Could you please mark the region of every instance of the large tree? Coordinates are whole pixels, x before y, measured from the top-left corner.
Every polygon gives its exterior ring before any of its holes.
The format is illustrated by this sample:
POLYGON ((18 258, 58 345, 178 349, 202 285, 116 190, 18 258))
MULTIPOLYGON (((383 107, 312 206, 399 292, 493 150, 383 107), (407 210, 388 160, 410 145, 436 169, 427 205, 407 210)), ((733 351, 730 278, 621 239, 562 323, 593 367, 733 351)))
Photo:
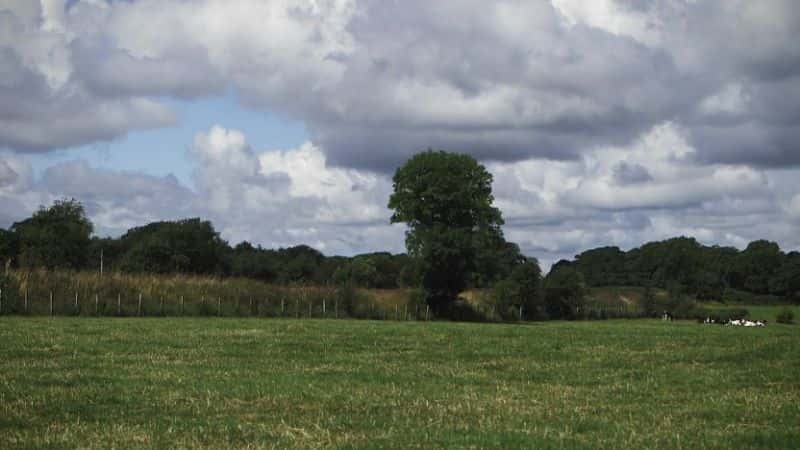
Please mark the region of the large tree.
POLYGON ((491 174, 473 158, 467 155, 428 150, 413 157, 397 170, 393 178, 394 193, 390 197, 388 207, 394 210, 391 223, 407 223, 406 245, 410 255, 418 260, 426 299, 436 314, 446 314, 449 307, 466 285, 468 275, 476 266, 481 243, 502 240, 501 226, 503 222, 500 211, 492 205, 491 174))
POLYGON ((11 230, 17 237, 17 242, 19 253, 19 265, 27 267, 39 267, 80 269, 86 265, 91 234, 93 230, 93 225, 87 217, 83 206, 77 201, 73 199, 56 200, 50 208, 41 207, 32 217, 12 225, 11 230))

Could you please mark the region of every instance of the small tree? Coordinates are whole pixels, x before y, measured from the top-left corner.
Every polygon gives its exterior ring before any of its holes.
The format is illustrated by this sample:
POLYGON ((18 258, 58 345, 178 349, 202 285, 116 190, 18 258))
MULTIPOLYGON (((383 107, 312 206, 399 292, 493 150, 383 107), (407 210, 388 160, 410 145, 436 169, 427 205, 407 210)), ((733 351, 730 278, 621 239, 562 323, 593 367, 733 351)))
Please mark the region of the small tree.
POLYGON ((541 290, 541 270, 538 263, 535 259, 530 259, 514 268, 508 278, 497 283, 493 290, 494 303, 499 316, 506 320, 522 320, 541 319, 546 317, 546 313, 541 290))
POLYGON ((583 309, 587 292, 586 284, 582 275, 577 269, 565 264, 556 264, 544 280, 545 290, 546 313, 553 319, 573 319, 578 318, 584 313, 583 309))

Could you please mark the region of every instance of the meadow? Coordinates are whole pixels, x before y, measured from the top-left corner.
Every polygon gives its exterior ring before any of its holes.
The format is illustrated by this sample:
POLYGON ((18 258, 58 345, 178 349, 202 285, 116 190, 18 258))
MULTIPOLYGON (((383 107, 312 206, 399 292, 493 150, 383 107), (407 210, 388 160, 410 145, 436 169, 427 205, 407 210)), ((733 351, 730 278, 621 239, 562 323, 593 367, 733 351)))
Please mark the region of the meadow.
POLYGON ((795 448, 800 437, 800 326, 774 325, 759 329, 696 324, 690 321, 626 320, 532 323, 518 325, 271 318, 138 318, 0 317, 0 448, 126 448, 131 447, 228 448, 795 448))

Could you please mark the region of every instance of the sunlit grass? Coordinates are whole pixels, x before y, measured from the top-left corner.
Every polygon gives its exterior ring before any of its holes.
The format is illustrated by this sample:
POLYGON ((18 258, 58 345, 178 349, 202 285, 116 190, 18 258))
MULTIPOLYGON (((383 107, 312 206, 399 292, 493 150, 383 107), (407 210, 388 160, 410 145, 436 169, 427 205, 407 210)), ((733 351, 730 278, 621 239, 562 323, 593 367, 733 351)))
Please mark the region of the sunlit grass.
POLYGON ((294 448, 342 447, 347 448, 793 448, 800 438, 800 327, 779 325, 753 329, 655 321, 552 322, 530 325, 508 325, 328 320, 201 318, 5 318, 0 318, 0 448, 32 447, 101 448, 121 447, 294 448))

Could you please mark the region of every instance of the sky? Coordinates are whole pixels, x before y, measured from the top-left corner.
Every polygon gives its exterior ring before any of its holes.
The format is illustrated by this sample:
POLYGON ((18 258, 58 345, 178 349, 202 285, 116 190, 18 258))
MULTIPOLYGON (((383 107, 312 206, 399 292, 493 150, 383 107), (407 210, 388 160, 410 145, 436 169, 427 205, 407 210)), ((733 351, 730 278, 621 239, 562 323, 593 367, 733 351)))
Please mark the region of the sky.
POLYGON ((800 250, 800 10, 794 0, 480 0, 40 0, 0 0, 0 227, 7 227, 58 198, 76 198, 84 204, 99 236, 118 236, 129 228, 157 220, 204 217, 232 244, 245 240, 270 248, 308 243, 327 254, 349 255, 372 251, 404 251, 404 226, 390 224, 387 206, 393 172, 414 153, 430 148, 472 154, 493 174, 495 203, 503 212, 505 236, 546 266, 590 248, 612 245, 627 249, 649 241, 684 235, 706 244, 742 248, 755 239, 776 240, 784 250, 800 250))

